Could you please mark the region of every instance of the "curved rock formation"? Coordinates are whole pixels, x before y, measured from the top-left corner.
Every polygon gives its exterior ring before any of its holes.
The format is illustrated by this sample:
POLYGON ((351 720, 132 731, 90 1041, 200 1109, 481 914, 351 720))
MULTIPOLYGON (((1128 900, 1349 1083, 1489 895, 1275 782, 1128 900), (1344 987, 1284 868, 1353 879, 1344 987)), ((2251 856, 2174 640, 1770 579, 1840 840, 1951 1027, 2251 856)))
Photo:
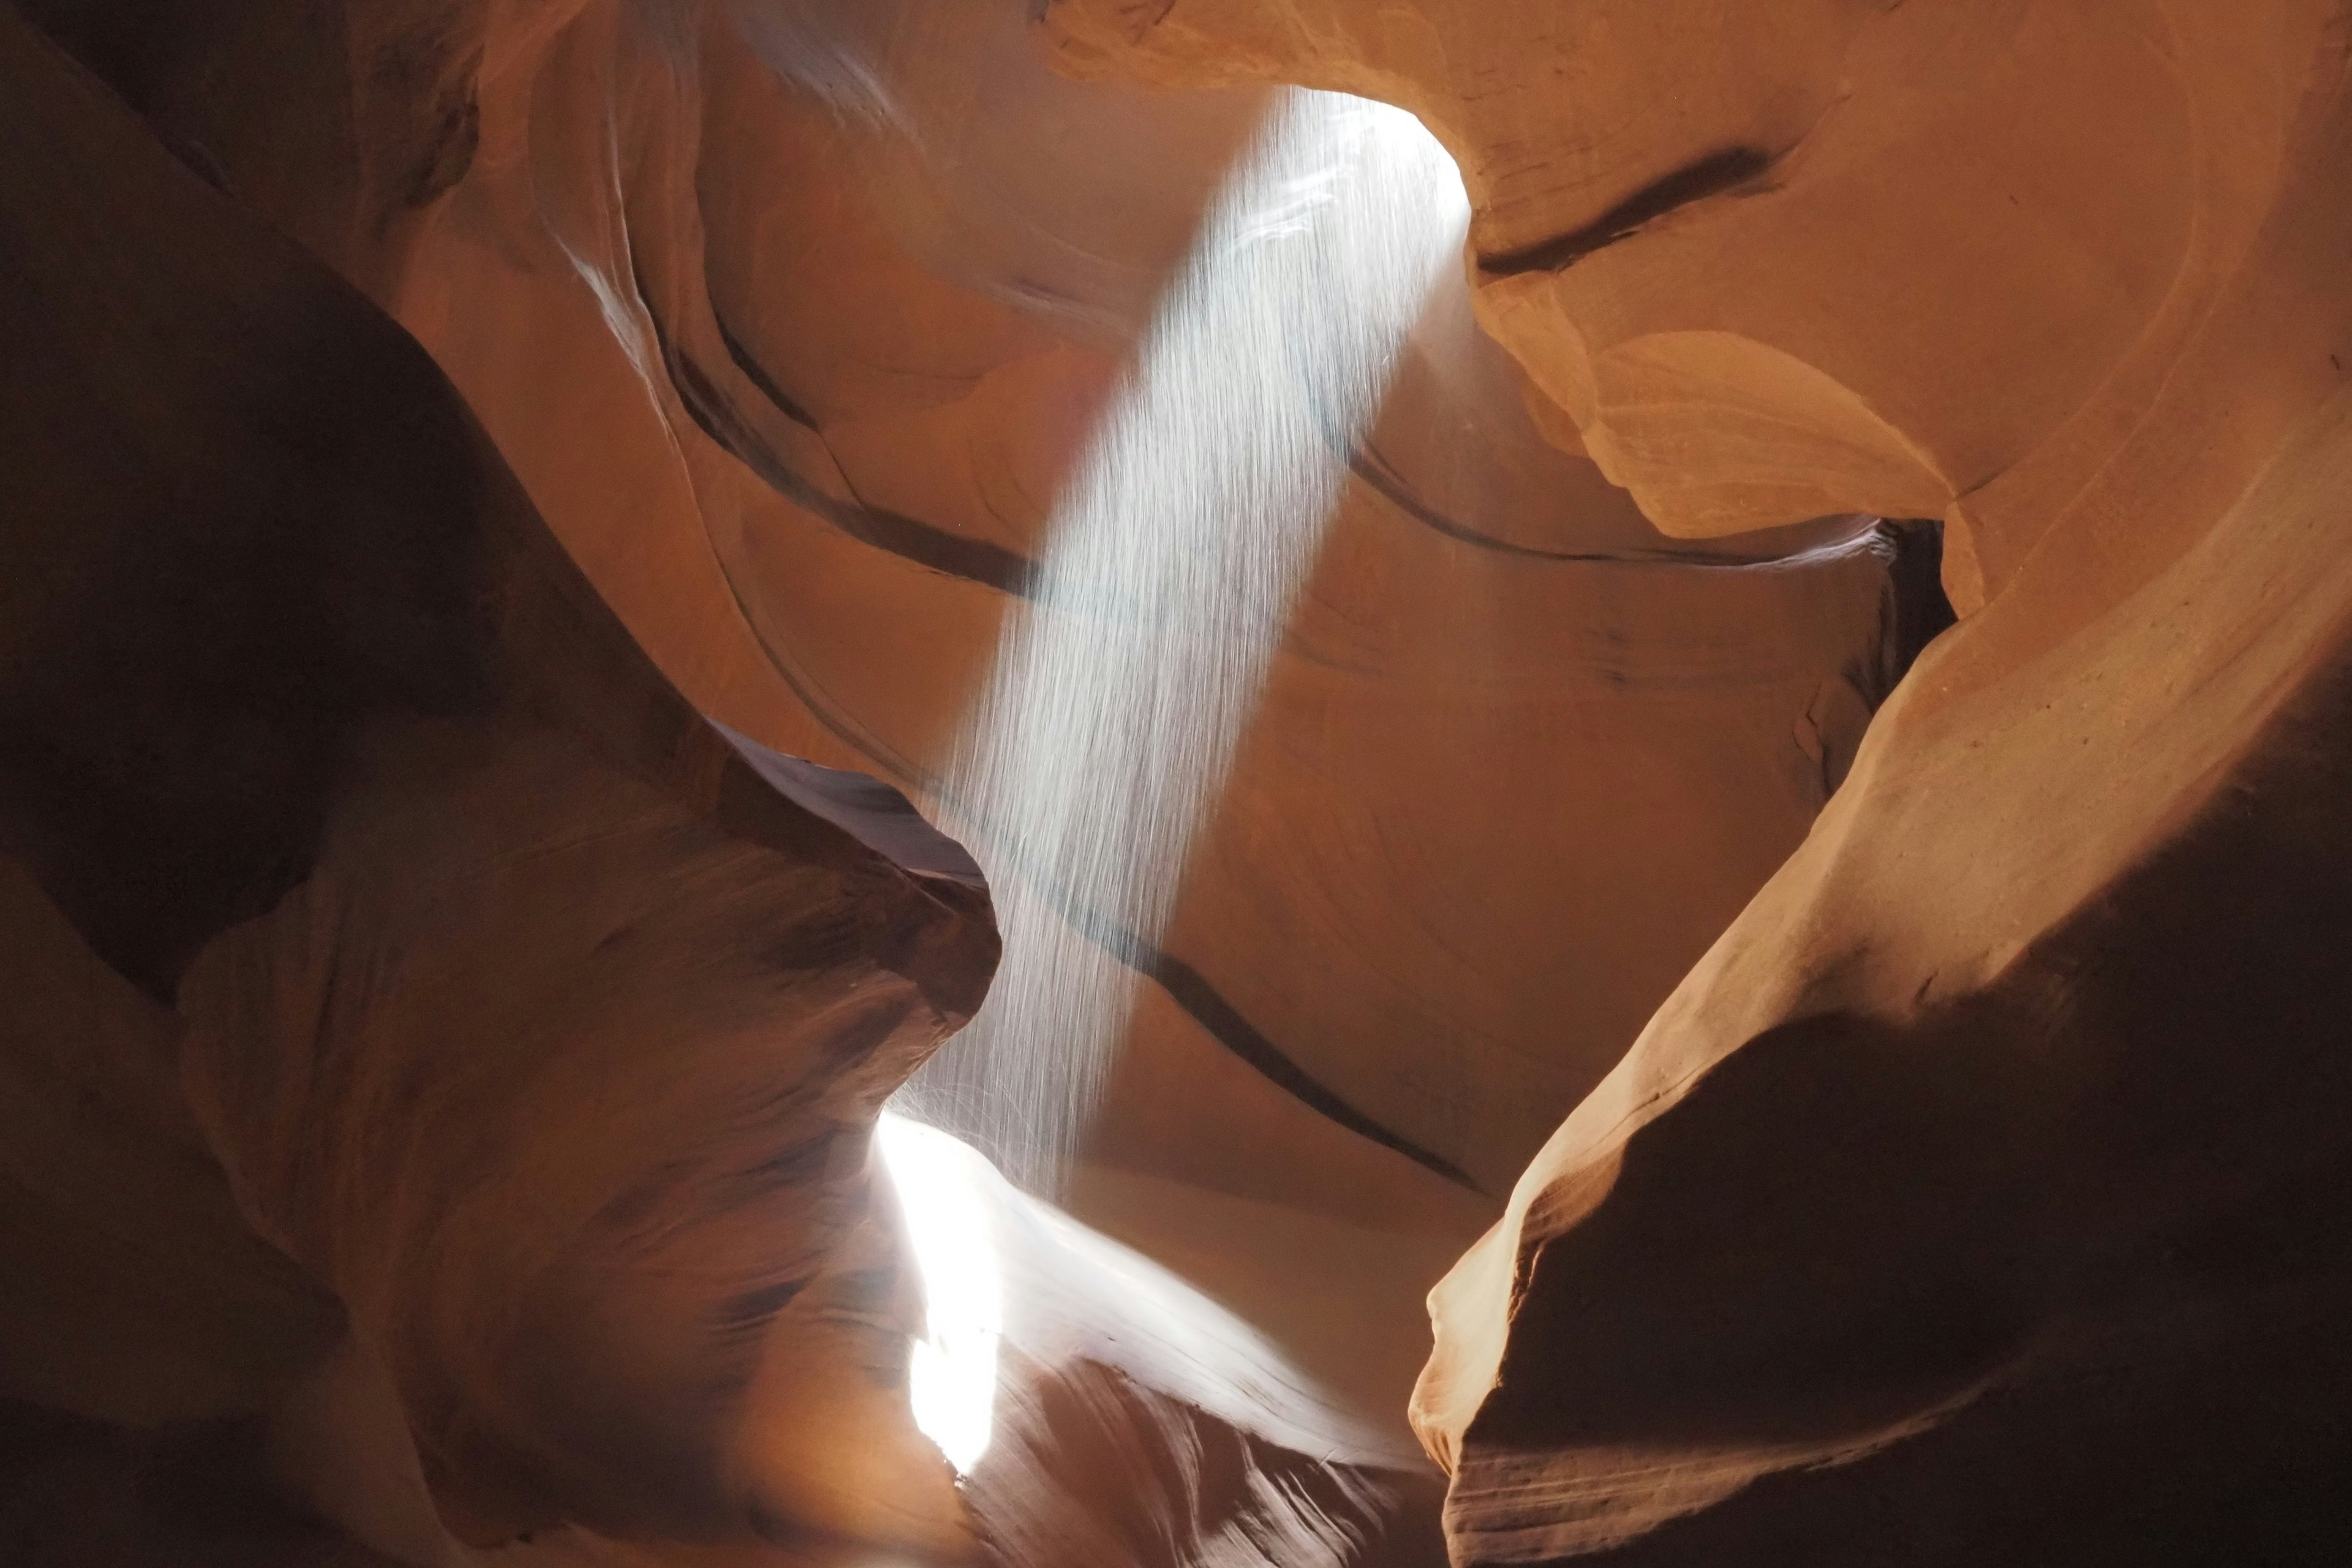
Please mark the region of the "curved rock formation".
POLYGON ((2277 132, 2232 124, 2230 93, 2294 93, 2272 77, 2266 24, 2214 40, 2218 21, 2162 5, 2010 6, 1968 15, 1932 5, 1886 18, 1870 0, 1813 0, 1768 10, 1715 4, 1472 6, 1343 0, 1191 0, 1149 8, 1117 0, 1055 0, 1045 23, 1070 68, 1195 82, 1271 77, 1362 91, 1412 107, 1459 158, 1475 206, 1472 242, 1480 317, 1564 419, 1546 426, 1590 453, 1668 533, 1704 536, 1855 507, 1893 515, 1948 516, 1956 602, 1969 610, 2001 585, 2065 490, 2017 495, 2024 458, 2087 402, 2123 409, 2143 399, 2194 320, 2187 279, 2217 280, 2237 263, 2242 221, 2220 187, 2263 184, 2277 132))
MULTIPOLYGON (((2344 1554, 2343 1152, 2342 554, 2346 16, 2339 0, 1458 4, 1437 0, 1024 0, 211 8, 37 0, 41 22, 125 95, 185 169, 11 26, 8 183, 5 437, 28 479, 0 678, 8 852, 7 1245, 97 1309, 0 1285, 8 1397, 131 1426, 190 1422, 412 1561, 569 1521, 515 1551, 552 1562, 844 1560, 878 1545, 930 1560, 1160 1563, 1414 1561, 1437 1550, 1397 1415, 1427 1345, 1412 1298, 1491 1223, 1442 1286, 1413 1423, 1452 1475, 1444 1529, 1457 1562, 2334 1561, 2344 1554), (1319 455, 1349 477, 1163 930, 1125 932, 1054 890, 1140 987, 1068 1204, 1219 1300, 1247 1366, 1152 1341, 1150 1312, 1052 1249, 1068 1222, 1006 1192, 991 1201, 1036 1279, 1097 1280, 1007 1341, 996 1447, 954 1488, 898 1386, 919 1300, 863 1135, 884 1093, 976 1004, 989 945, 968 863, 868 773, 996 852, 942 782, 961 726, 1215 196, 1270 113, 1275 82, 1366 93, 1412 107, 1458 159, 1474 207, 1470 267, 1433 291, 1373 424, 1319 455), (1935 628, 1937 552, 1962 624, 1903 673, 1935 628), (1296 1403, 1228 1399, 1252 1378, 1297 1379, 1296 1403)), ((181 1449, 10 1411, 79 1485, 188 1473, 181 1449)))
POLYGON ((131 116, 8 13, 0 16, 7 294, 0 441, 28 495, 11 525, 0 816, 6 832, 8 1174, 0 1220, 15 1282, 0 1431, 0 1538, 13 1560, 465 1563, 469 1542, 517 1563, 971 1561, 1160 1564, 1426 1560, 1435 1496, 1416 1461, 1314 1394, 1241 1323, 1148 1263, 1000 1193, 1007 1255, 1033 1279, 1009 1335, 1003 1442, 961 1498, 907 1404, 907 1352, 920 1306, 898 1212, 867 1156, 878 1103, 978 1004, 996 948, 976 868, 890 791, 706 725, 639 654, 560 549, 450 387, 398 328, 215 187, 233 179, 206 155, 177 167, 131 116), (69 1505, 115 1521, 86 1531, 47 1511, 69 1505))
MULTIPOLYGON (((1041 531, 1055 489, 1224 164, 1245 144, 1262 94, 1171 99, 1057 82, 1024 49, 1019 8, 802 6, 666 34, 636 12, 594 5, 500 19, 473 91, 478 150, 463 178, 415 211, 386 198, 360 221, 344 195, 249 197, 369 288, 426 342, 475 404, 546 515, 656 658, 709 712, 781 748, 924 786, 1041 531), (352 259, 349 233, 394 235, 352 259)), ((1398 907, 1401 929, 1321 942, 1326 963, 1371 942, 1353 984, 1288 1002, 1248 972, 1247 959, 1177 942, 1173 954, 1284 1054, 1383 1124, 1428 1115, 1377 1067, 1444 1023, 1434 1002, 1390 997, 1342 1021, 1325 1010, 1411 964, 1419 927, 1477 921, 1457 943, 1494 1002, 1455 1032, 1470 1074, 1500 1078, 1453 1119, 1396 1131, 1497 1185, 1541 1131, 1469 1137, 1466 1124, 1571 1101, 1797 835, 1853 750, 1882 649, 1882 562, 1820 563, 1818 573, 1725 571, 1786 542, 1680 560, 1584 462, 1550 452, 1518 411, 1517 374, 1475 334, 1451 288, 1438 297, 1365 452, 1269 701, 1312 710, 1268 728, 1329 738, 1294 762, 1257 750, 1243 761, 1231 832, 1260 838, 1326 811, 1332 776, 1381 784, 1380 831, 1426 844, 1402 859, 1336 844, 1307 869, 1189 896, 1205 932, 1271 898, 1265 920, 1294 931, 1327 921, 1302 896, 1364 920, 1398 907), (1538 953, 1503 953, 1517 931, 1592 908, 1591 964, 1570 984, 1538 953), (1523 895, 1450 908, 1423 865, 1471 862, 1535 879, 1523 895), (1509 780, 1565 777, 1591 796, 1544 815, 1556 841, 1533 851, 1509 780), (1405 750, 1459 760, 1439 787, 1387 776, 1405 750), (1661 826, 1634 853, 1626 825, 1648 812, 1661 826), (1449 635, 1466 621, 1492 627, 1475 649, 1449 635), (1661 810, 1661 787, 1698 796, 1661 810), (1409 714, 1408 749, 1384 716, 1409 714)), ((142 102, 240 192, 249 188, 223 107, 190 89, 142 102)), ((152 42, 117 79, 263 82, 276 68, 220 43, 177 52, 152 42)))
MULTIPOLYGON (((0 804, 9 847, 79 935, 30 922, 63 960, 10 1005, 73 1079, 106 1084, 105 1031, 68 1052, 33 1031, 72 1008, 127 1021, 126 1068, 153 1067, 173 1035, 89 978, 94 953, 180 1009, 179 1076, 247 1217, 340 1298, 359 1347, 387 1368, 443 1519, 486 1542, 562 1518, 627 1532, 797 1530, 929 1548, 961 1538, 948 1484, 901 1404, 856 1378, 904 1356, 887 1209, 868 1205, 864 1137, 882 1097, 979 1002, 996 952, 984 895, 971 880, 909 873, 776 792, 646 663, 556 545, 437 371, 407 337, 321 268, 192 177, 11 14, 6 16, 5 445, 27 503, 12 513, 0 804), (834 1447, 733 1451, 747 1385, 774 1374, 772 1338, 817 1369, 789 1394, 873 1429, 860 1459, 897 1467, 886 1487, 839 1479, 834 1447)), ((213 1392, 37 1390, 96 1415, 150 1420, 263 1404, 304 1361, 305 1341, 239 1345, 290 1319, 320 1353, 314 1292, 273 1279, 252 1247, 189 1233, 133 1268, 219 1321, 214 1363, 240 1353, 249 1386, 213 1392)), ((165 1230, 220 1185, 166 1115, 113 1160, 121 1226, 165 1230), (184 1199, 146 1172, 165 1158, 194 1173, 184 1199)), ((109 1260, 104 1189, 56 1201, 74 1255, 109 1260)), ((130 1323, 116 1353, 142 1371, 200 1325, 130 1323)))
POLYGON ((2334 522, 2348 488, 2344 395, 2347 118, 2342 6, 2294 1, 2231 12, 2173 5, 1496 7, 1057 2, 1047 22, 1080 64, 1200 80, 1258 74, 1379 90, 1422 111, 1461 156, 1475 198, 1482 315, 1661 526, 1697 534, 1840 503, 1942 511, 1953 597, 1976 614, 1929 653, 1881 716, 1822 819, 1520 1180, 1507 1215, 1432 1297, 1440 1343, 1415 1402, 1423 1437, 1454 1471, 1447 1520, 1456 1562, 1535 1562, 1601 1552, 1626 1562, 2332 1561, 2352 1537, 2330 1477, 2343 1470, 2345 1253, 2332 1213, 2342 1190, 2344 847, 2328 805, 2342 790, 2345 575, 2334 522))
MULTIPOLYGON (((1261 86, 1175 95, 1055 77, 1018 0, 651 7, 600 0, 516 8, 424 5, 174 16, 172 26, 129 26, 107 5, 37 0, 42 21, 125 93, 182 156, 342 271, 418 336, 467 397, 555 533, 656 663, 704 713, 777 750, 887 778, 924 801, 1064 486, 1201 215, 1268 105, 1261 86)), ((1146 978, 1070 1201, 1239 1302, 1328 1379, 1392 1415, 1426 1348, 1413 1299, 1494 1215, 1495 1198, 1808 826, 1849 764, 1865 721, 1927 630, 1898 584, 1920 557, 1892 544, 1816 552, 1854 521, 1690 545, 1660 535, 1573 446, 1558 412, 1472 322, 1472 291, 1447 279, 1433 296, 1346 487, 1225 792, 1159 940, 1122 953, 1146 978)))

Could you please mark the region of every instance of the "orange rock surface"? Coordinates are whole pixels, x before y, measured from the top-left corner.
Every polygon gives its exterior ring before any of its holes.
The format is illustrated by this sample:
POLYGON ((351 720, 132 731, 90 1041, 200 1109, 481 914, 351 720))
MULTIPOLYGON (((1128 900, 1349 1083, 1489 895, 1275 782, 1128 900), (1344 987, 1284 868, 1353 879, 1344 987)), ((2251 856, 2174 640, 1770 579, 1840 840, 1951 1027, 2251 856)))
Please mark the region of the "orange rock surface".
MULTIPOLYGON (((673 17, 610 4, 369 11, 289 54, 278 21, 140 31, 53 0, 47 24, 127 92, 175 147, 374 296, 449 373, 559 537, 652 658, 707 714, 782 751, 881 775, 922 798, 992 648, 1011 586, 1050 528, 1055 500, 1213 192, 1265 112, 1259 87, 1175 95, 1060 78, 1019 5, 740 6, 673 17)), ((1923 626, 1882 549, 1772 563, 1856 526, 1849 521, 1692 548, 1660 535, 1585 457, 1559 449, 1559 415, 1472 321, 1472 292, 1448 279, 1433 298, 1344 494, 1218 811, 1195 852, 1076 1182, 1145 1245, 1193 1258, 1270 1320, 1362 1297, 1387 1258, 1467 1242, 1549 1130, 1610 1067, 1675 981, 1801 837, 1923 626), (1213 1189, 1270 1220, 1207 1258, 1169 1204, 1137 1193, 1213 1189), (1301 1247, 1281 1213, 1314 1215, 1323 1239, 1301 1247)), ((1411 1312, 1387 1313, 1377 1353, 1333 1358, 1370 1405, 1396 1410, 1424 1349, 1411 1312)), ((1402 1303, 1431 1282, 1416 1260, 1374 1291, 1402 1303)), ((1328 1336, 1302 1326, 1292 1348, 1312 1358, 1328 1336)))
POLYGON ((2347 291, 2343 8, 2330 4, 1714 6, 1057 3, 1047 22, 1076 66, 1173 80, 1265 77, 1353 86, 1412 105, 1460 155, 1473 192, 1480 315, 1661 528, 1697 535, 1840 503, 1942 513, 1952 597, 1969 616, 1896 691, 1818 824, 1521 1177, 1507 1215, 1432 1296, 1438 1346, 1414 1402, 1423 1436, 1454 1473, 1447 1523, 1455 1562, 1789 1560, 1832 1562, 2324 1560, 2342 1549, 2343 1359, 2331 1347, 2348 1276, 2329 1212, 2341 1183, 2343 844, 2325 805, 2341 789, 2347 291))
POLYGON ((47 1299, 9 1352, 11 1393, 127 1425, 285 1414, 289 1394, 342 1336, 386 1377, 441 1521, 487 1544, 556 1521, 689 1540, 787 1528, 949 1555, 969 1546, 943 1468, 903 1405, 856 1372, 903 1364, 906 1317, 893 1204, 872 1202, 865 1143, 878 1102, 979 1004, 997 948, 977 882, 907 870, 772 787, 647 662, 573 568, 429 358, 358 294, 170 158, 109 95, 9 13, 5 24, 8 326, 0 441, 28 484, 12 523, 0 799, 11 858, 11 1065, 29 1091, 11 1098, 11 1222, 48 1248, 47 1299), (832 1441, 736 1454, 747 1384, 782 1382, 763 1397, 837 1411, 832 1441), (61 1114, 89 1124, 86 1152, 33 1142, 61 1114))
POLYGON ((379 1553, 438 1567, 463 1537, 543 1561, 1016 1561, 1027 1564, 1433 1561, 1433 1477, 1392 1454, 1410 1419, 1450 1479, 1443 1542, 1455 1562, 2334 1561, 2344 1302, 2339 793, 2347 132, 2340 0, 529 0, 218 7, 35 0, 5 23, 5 443, 23 489, 0 636, 6 1051, 0 1053, 0 1474, 89 1490, 275 1487, 379 1553), (1286 83, 1402 103, 1454 155, 1472 204, 1467 257, 1430 295, 1348 478, 1164 928, 1118 950, 1139 991, 1066 1203, 1232 1310, 1309 1415, 1218 1406, 1186 1356, 1106 1352, 1128 1303, 1078 1290, 1011 1349, 996 1464, 952 1489, 895 1385, 916 1313, 894 1209, 873 1200, 865 1139, 881 1099, 978 1004, 994 941, 971 879, 896 858, 780 784, 773 752, 882 779, 954 827, 949 753, 1169 290, 1286 83), (235 1426, 209 1469, 181 1441, 196 1421, 235 1426))

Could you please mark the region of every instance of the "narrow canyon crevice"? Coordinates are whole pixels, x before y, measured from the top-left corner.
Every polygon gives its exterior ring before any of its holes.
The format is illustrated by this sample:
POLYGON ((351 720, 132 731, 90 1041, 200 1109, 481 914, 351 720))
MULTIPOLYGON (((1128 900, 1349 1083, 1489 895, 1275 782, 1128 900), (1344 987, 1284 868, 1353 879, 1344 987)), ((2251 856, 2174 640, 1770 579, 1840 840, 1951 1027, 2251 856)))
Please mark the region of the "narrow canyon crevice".
POLYGON ((2352 613, 2347 0, 0 0, 0 1561, 30 1568, 1391 1568, 1594 1563, 2336 1564, 2350 1554, 2347 1246, 2352 613))

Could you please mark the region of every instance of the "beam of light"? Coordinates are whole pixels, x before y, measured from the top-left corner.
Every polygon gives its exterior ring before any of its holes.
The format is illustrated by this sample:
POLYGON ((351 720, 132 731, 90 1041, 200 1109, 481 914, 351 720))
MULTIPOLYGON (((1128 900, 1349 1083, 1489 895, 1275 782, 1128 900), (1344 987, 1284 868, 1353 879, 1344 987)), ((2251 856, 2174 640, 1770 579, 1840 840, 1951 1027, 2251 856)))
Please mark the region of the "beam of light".
POLYGON ((992 1434, 999 1346, 1003 1325, 1003 1291, 992 1227, 993 1199, 985 1184, 994 1177, 976 1153, 946 1134, 885 1111, 878 1121, 875 1142, 897 1191, 925 1297, 925 1331, 910 1346, 909 1393, 914 1421, 961 1476, 969 1474, 989 1447, 992 1434))
POLYGON ((1036 1366, 1059 1370, 1083 1361, 1115 1368, 1139 1384, 1278 1447, 1339 1462, 1417 1468, 1418 1449, 1340 1408, 1254 1328, 1168 1269, 1013 1186, 980 1152, 949 1134, 886 1110, 877 1121, 875 1146, 897 1193, 925 1299, 925 1330, 909 1349, 910 1406, 917 1424, 961 1477, 970 1476, 988 1450, 993 1427, 1000 1347, 1009 1342, 1036 1366))
POLYGON ((1138 977, 1105 948, 1156 940, 1171 913, 1192 840, 1221 791, 1291 607, 1347 479, 1346 453, 1378 409, 1398 352, 1444 266, 1459 265, 1469 207, 1452 160, 1409 112, 1337 93, 1286 91, 1204 217, 1199 237, 1052 518, 1035 594, 1010 611, 991 677, 966 717, 941 793, 989 873, 1004 936, 1004 960, 982 1013, 893 1101, 904 1111, 971 1138, 1029 1191, 1052 1194, 1085 1126, 1131 1013, 1138 977))

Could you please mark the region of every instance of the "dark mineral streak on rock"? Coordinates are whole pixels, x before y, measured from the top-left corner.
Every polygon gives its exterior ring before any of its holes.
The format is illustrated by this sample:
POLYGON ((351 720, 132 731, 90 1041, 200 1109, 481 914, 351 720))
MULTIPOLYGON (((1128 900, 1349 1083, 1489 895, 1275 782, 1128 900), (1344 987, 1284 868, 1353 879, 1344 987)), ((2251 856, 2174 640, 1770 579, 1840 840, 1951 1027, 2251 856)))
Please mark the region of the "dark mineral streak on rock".
POLYGON ((1715 195, 1754 189, 1778 161, 1776 156, 1755 147, 1740 146, 1712 153, 1653 181, 1622 198, 1590 223, 1555 237, 1507 251, 1481 254, 1476 260, 1481 271, 1492 277, 1559 271, 1680 208, 1715 195))
MULTIPOLYGON (((647 309, 668 374, 684 406, 704 433, 744 464, 782 496, 821 517, 854 538, 933 570, 1023 598, 1031 595, 1037 569, 1032 561, 992 542, 970 539, 899 513, 840 500, 795 471, 761 439, 705 369, 681 350, 648 302, 647 309)), ((815 424, 761 375, 754 382, 787 417, 814 431, 815 424)))

